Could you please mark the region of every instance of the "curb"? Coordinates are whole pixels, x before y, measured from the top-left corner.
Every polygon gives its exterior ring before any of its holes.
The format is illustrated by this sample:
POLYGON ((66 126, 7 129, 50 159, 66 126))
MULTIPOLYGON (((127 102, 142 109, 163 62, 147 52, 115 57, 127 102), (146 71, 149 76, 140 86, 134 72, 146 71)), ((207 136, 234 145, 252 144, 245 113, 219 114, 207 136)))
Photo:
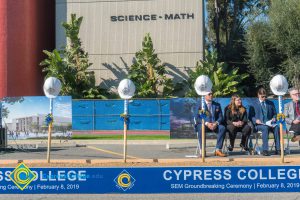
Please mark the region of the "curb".
MULTIPOLYGON (((278 161, 278 165, 283 164, 300 163, 300 157, 285 157, 285 163, 280 163, 281 160, 280 157, 276 158, 272 157, 254 158, 241 158, 219 157, 208 157, 205 159, 205 163, 214 163, 218 162, 220 163, 229 162, 233 162, 233 161, 242 163, 257 162, 259 163, 258 166, 262 165, 263 166, 271 161, 273 163, 278 161)), ((111 163, 118 164, 124 164, 123 159, 52 159, 50 164, 107 164, 111 163)), ((127 159, 127 163, 158 163, 165 164, 182 163, 193 162, 203 164, 201 158, 189 158, 187 159, 127 159)), ((0 165, 14 164, 18 164, 22 162, 26 164, 49 164, 46 159, 36 159, 34 160, 0 160, 0 165)))

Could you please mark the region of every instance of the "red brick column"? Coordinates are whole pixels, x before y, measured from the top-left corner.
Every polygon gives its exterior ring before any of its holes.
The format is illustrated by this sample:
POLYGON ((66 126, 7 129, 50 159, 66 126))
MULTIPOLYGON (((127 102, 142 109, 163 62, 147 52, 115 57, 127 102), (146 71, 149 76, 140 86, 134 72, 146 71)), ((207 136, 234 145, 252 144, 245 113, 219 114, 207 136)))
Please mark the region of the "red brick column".
POLYGON ((43 81, 42 68, 38 65, 44 58, 42 51, 43 49, 52 50, 55 46, 55 1, 51 0, 0 0, 0 30, 3 30, 3 34, 0 35, 0 49, 5 49, 4 53, 0 52, 0 71, 1 75, 0 86, 0 96, 22 96, 43 95, 42 88, 43 81))
POLYGON ((6 96, 7 92, 7 1, 9 0, 1 0, 0 3, 0 98, 6 96))

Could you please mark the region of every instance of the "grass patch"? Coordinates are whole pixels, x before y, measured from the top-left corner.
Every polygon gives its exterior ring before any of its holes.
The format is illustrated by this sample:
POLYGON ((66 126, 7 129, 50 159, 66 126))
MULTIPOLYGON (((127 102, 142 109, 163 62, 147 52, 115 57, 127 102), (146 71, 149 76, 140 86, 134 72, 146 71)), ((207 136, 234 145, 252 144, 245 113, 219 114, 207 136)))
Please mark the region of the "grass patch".
MULTIPOLYGON (((118 140, 123 139, 123 135, 87 135, 81 134, 79 135, 72 135, 72 139, 82 139, 80 140, 88 139, 105 140, 118 140)), ((170 136, 168 135, 127 135, 127 139, 130 140, 169 140, 170 138, 170 136)))

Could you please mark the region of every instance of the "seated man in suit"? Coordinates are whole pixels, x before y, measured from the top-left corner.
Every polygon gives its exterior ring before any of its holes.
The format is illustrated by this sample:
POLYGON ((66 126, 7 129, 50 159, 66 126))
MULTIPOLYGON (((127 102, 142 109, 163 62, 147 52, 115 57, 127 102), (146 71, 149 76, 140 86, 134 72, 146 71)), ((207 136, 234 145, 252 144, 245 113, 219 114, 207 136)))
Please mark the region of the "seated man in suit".
MULTIPOLYGON (((213 100, 213 93, 211 92, 205 96, 205 110, 209 112, 209 114, 205 119, 205 131, 213 132, 217 133, 217 141, 215 154, 216 156, 225 157, 226 155, 221 151, 223 146, 223 143, 225 138, 226 130, 224 126, 222 125, 223 119, 222 110, 220 104, 214 101, 213 100)), ((200 143, 199 143, 201 146, 202 142, 202 137, 201 133, 202 128, 201 121, 198 112, 196 118, 195 116, 196 122, 196 128, 199 134, 198 137, 200 143)), ((202 110, 201 105, 200 106, 199 110, 202 110)))
POLYGON ((289 91, 292 101, 284 105, 284 114, 286 117, 285 121, 286 121, 287 126, 290 128, 289 130, 294 132, 294 137, 290 140, 293 142, 300 141, 300 104, 299 100, 300 96, 300 92, 299 89, 294 88, 290 88, 289 91))
POLYGON ((254 104, 250 107, 249 118, 255 126, 256 130, 262 132, 263 148, 263 152, 261 153, 265 156, 270 156, 270 154, 268 150, 268 139, 269 133, 271 130, 274 134, 275 144, 276 151, 275 152, 276 155, 280 154, 280 144, 279 131, 279 127, 277 126, 271 127, 267 125, 266 126, 266 122, 272 120, 273 123, 277 122, 276 121, 276 115, 277 115, 274 103, 266 99, 267 98, 267 94, 265 89, 264 88, 260 88, 257 93, 258 97, 253 103, 254 104))

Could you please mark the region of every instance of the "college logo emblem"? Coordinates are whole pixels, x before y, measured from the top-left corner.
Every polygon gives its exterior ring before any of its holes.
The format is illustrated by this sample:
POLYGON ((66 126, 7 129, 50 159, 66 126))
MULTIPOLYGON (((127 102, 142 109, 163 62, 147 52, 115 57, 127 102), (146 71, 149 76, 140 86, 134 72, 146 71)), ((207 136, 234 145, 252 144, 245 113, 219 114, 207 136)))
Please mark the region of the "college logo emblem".
POLYGON ((133 187, 136 180, 125 170, 123 170, 114 180, 114 181, 117 185, 116 186, 124 191, 125 191, 132 188, 133 187))
POLYGON ((10 174, 9 177, 16 185, 19 189, 24 190, 28 184, 30 184, 36 177, 36 176, 24 163, 20 163, 10 174))

